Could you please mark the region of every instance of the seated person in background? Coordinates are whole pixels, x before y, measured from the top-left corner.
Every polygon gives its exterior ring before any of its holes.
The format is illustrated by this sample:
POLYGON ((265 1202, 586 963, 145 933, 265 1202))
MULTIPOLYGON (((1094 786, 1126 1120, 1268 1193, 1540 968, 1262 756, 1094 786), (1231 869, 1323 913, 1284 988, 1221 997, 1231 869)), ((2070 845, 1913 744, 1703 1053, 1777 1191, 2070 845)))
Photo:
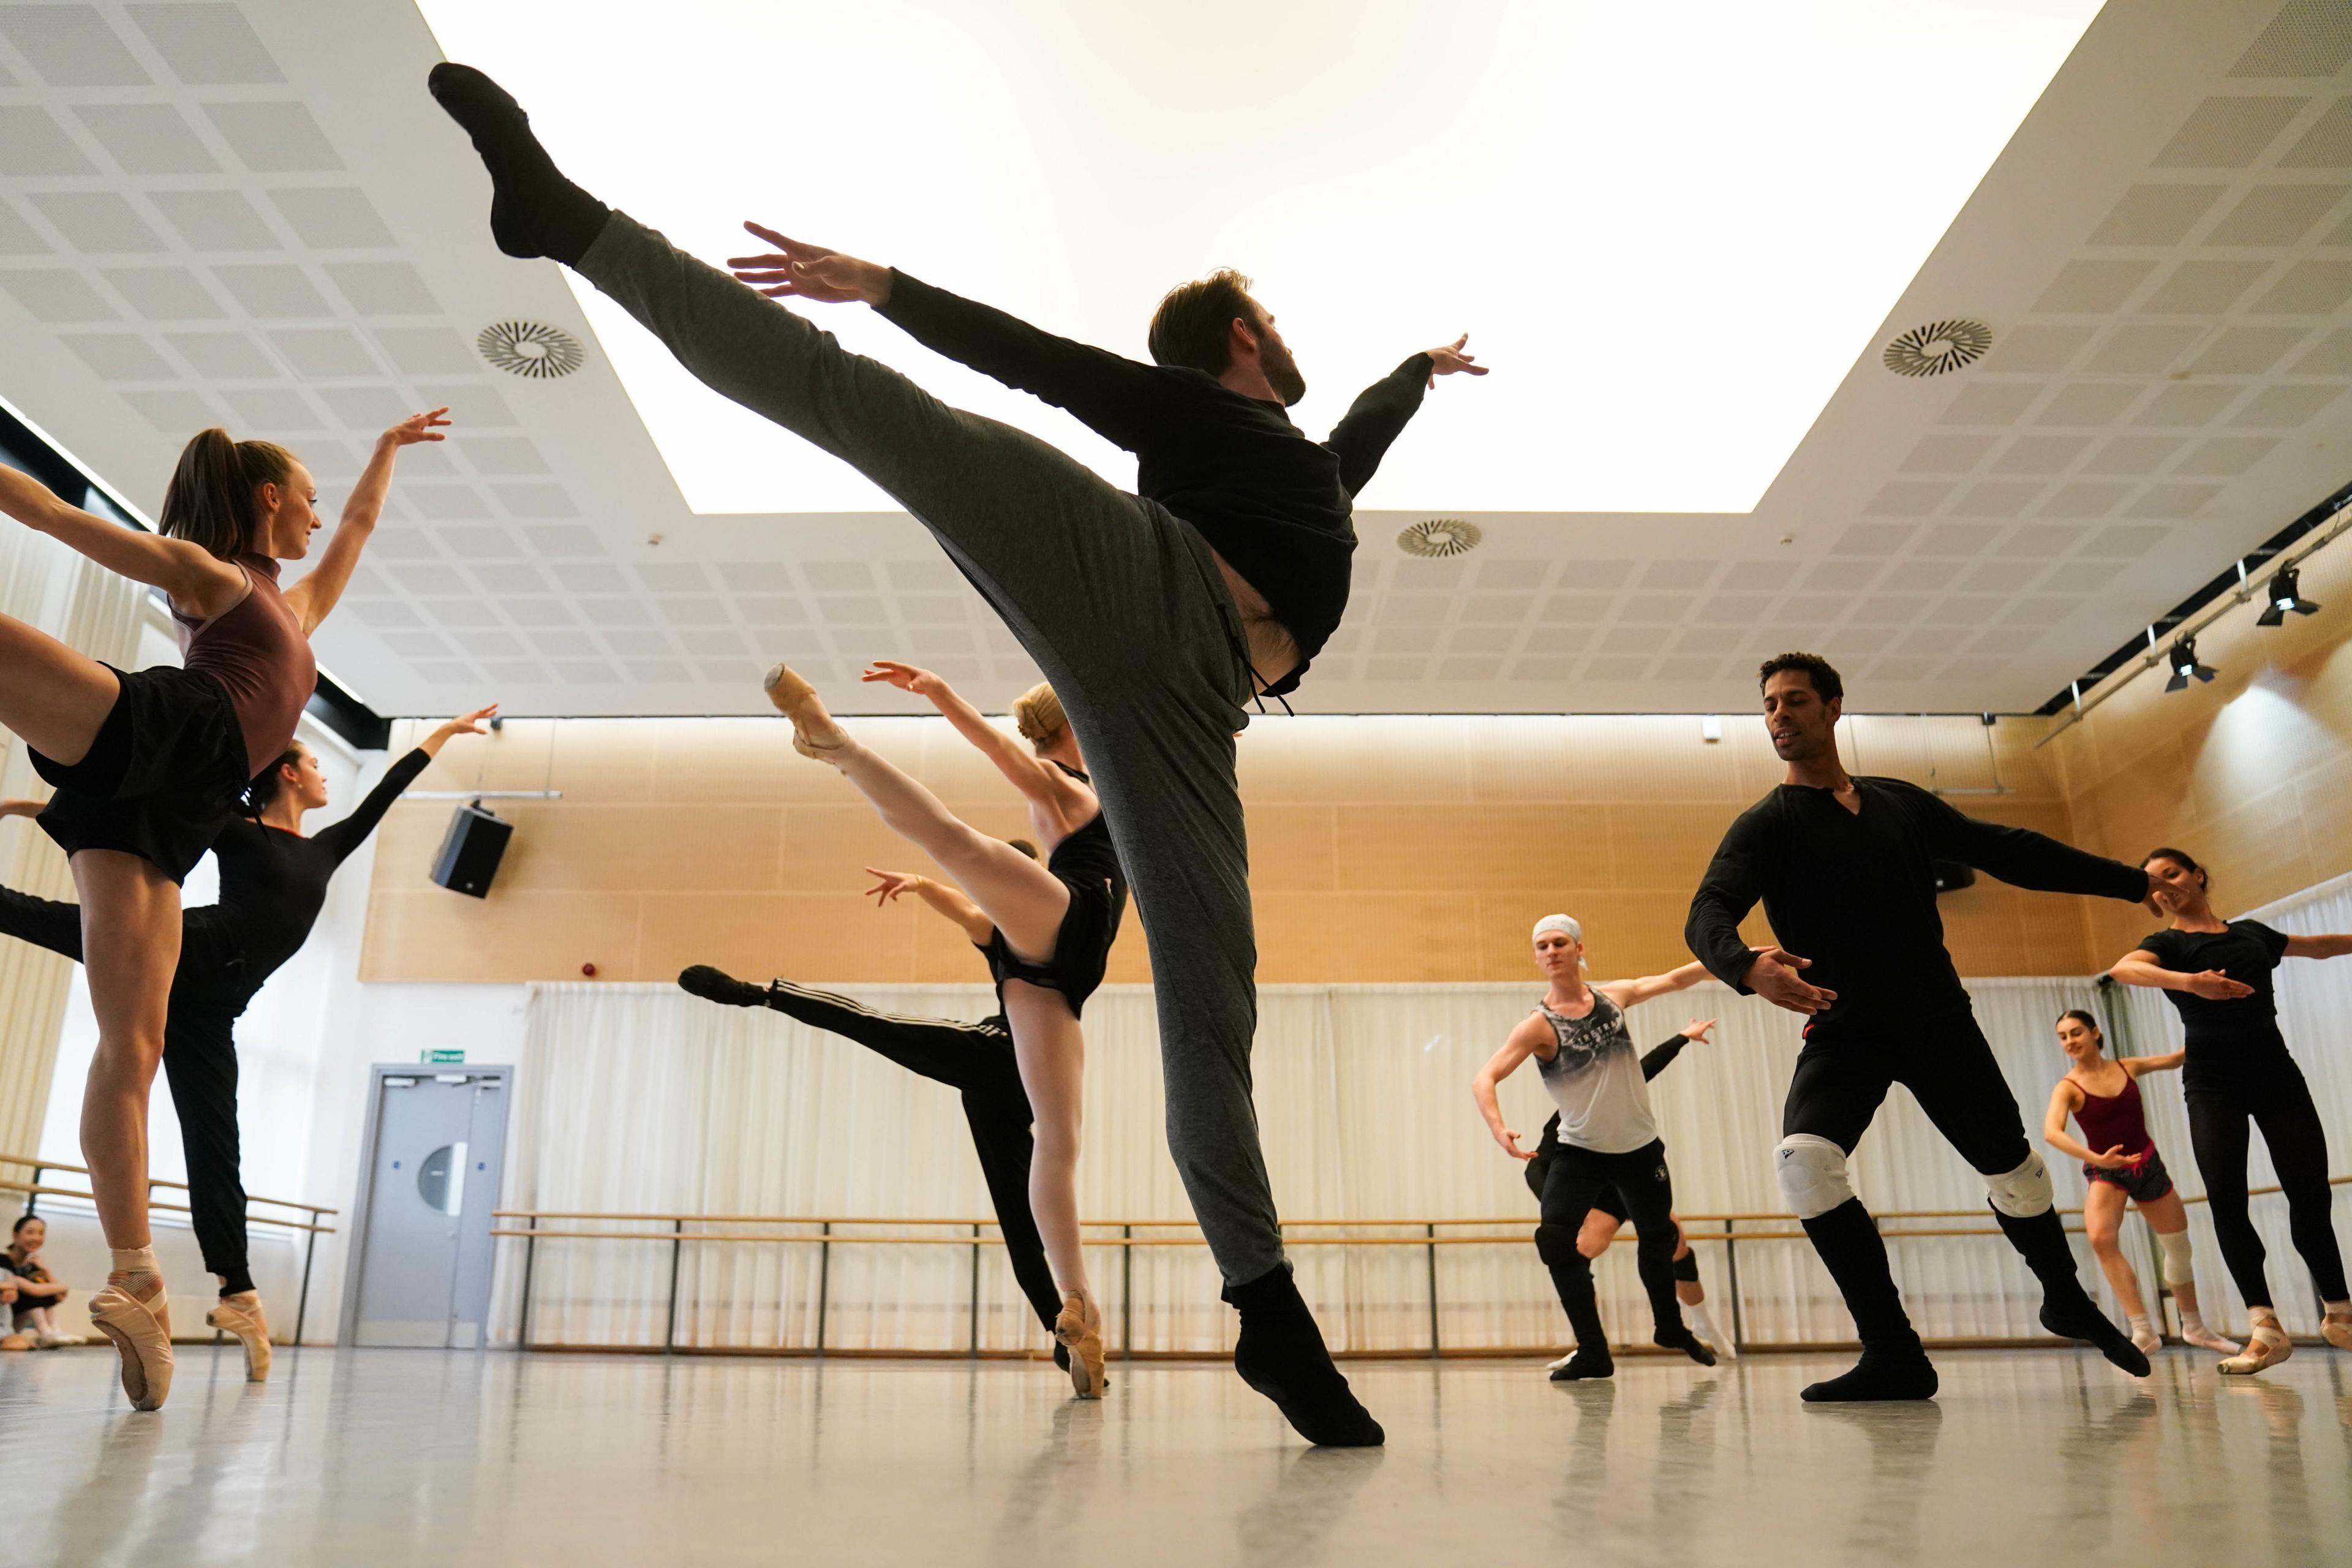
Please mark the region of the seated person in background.
POLYGON ((14 1292, 12 1340, 21 1339, 29 1329, 34 1348, 47 1349, 85 1343, 83 1337, 58 1332, 53 1310, 69 1294, 67 1286, 56 1281, 40 1260, 39 1250, 46 1239, 46 1222, 37 1215, 24 1215, 14 1223, 10 1246, 0 1256, 0 1274, 5 1274, 14 1292))
MULTIPOLYGON (((16 1288, 16 1275, 0 1267, 0 1312, 13 1316, 13 1310, 17 1300, 16 1288)), ((22 1351, 33 1348, 34 1342, 30 1336, 19 1333, 11 1332, 0 1338, 0 1351, 22 1351)))

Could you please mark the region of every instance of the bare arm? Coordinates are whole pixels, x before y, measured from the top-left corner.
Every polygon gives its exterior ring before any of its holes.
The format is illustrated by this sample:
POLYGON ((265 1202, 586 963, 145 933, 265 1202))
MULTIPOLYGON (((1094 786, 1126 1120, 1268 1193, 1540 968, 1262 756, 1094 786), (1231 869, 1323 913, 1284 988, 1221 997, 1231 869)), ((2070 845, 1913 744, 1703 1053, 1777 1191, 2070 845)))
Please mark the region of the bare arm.
POLYGON ((2050 1146, 2072 1159, 2095 1163, 2100 1163, 2092 1151, 2065 1132, 2067 1121, 2079 1102, 2079 1091, 2070 1080, 2062 1079, 2053 1089, 2042 1131, 2044 1140, 2050 1146))
POLYGON ((2352 953, 2352 934, 2321 934, 2305 936, 2288 935, 2284 943, 2284 955, 2289 957, 2316 959, 2331 958, 2352 953))
POLYGON ((961 891, 920 875, 866 868, 867 873, 880 879, 877 886, 866 891, 877 900, 877 907, 890 903, 904 893, 913 892, 940 915, 958 926, 975 945, 985 946, 995 933, 994 922, 961 891))
POLYGON ((2210 1000, 2231 1000, 2251 995, 2253 988, 2215 970, 2189 973, 2164 969, 2156 954, 2145 949, 2137 949, 2119 959, 2107 973, 2119 983, 2145 987, 2188 992, 2210 1000))
POLYGON ((1591 988, 1607 995, 1622 1010, 1657 996, 1686 989, 1708 976, 1706 964, 1695 962, 1664 973, 1599 984, 1591 988))
POLYGON ((446 407, 413 416, 386 430, 378 439, 369 461, 344 506, 339 523, 315 568, 284 592, 285 599, 299 618, 306 635, 314 631, 339 601, 376 525, 388 495, 397 452, 404 445, 445 440, 438 428, 448 425, 446 407))
POLYGON ((2119 1063, 2129 1075, 2136 1079, 2152 1073, 2179 1069, 2185 1059, 2185 1049, 2173 1052, 2145 1057, 2119 1058, 2119 1063))
POLYGON ((1496 1142, 1509 1154, 1523 1161, 1534 1158, 1534 1152, 1518 1147, 1519 1133, 1507 1128, 1497 1100, 1496 1086, 1508 1076, 1549 1036, 1549 1028, 1540 1018, 1531 1016, 1514 1029, 1503 1047, 1474 1075, 1473 1097, 1496 1142))
POLYGON ((242 570, 189 542, 134 529, 68 505, 40 482, 17 470, 0 464, 0 510, 37 531, 51 536, 109 571, 163 590, 177 608, 193 618, 208 619, 234 607, 251 587, 242 570))
POLYGON ((864 681, 886 683, 929 700, 962 738, 978 749, 1026 799, 1055 813, 1066 824, 1091 816, 1097 806, 1090 793, 1066 775, 1061 770, 1026 750, 1019 740, 992 724, 947 682, 929 670, 889 660, 876 660, 861 677, 864 681))

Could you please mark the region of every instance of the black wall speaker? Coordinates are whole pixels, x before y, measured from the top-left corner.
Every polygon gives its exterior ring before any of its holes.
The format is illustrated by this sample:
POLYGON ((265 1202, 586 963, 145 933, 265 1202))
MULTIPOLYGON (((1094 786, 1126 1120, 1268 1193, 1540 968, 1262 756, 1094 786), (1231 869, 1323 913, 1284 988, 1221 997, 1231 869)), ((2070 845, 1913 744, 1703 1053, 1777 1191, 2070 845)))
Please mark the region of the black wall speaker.
POLYGON ((1931 859, 1931 869, 1935 881, 1937 891, 1939 895, 1972 886, 1976 879, 1974 868, 1962 862, 1941 859, 1931 859))
POLYGON ((459 806, 453 816, 431 874, 432 882, 475 898, 486 898, 513 831, 513 825, 476 803, 459 806))

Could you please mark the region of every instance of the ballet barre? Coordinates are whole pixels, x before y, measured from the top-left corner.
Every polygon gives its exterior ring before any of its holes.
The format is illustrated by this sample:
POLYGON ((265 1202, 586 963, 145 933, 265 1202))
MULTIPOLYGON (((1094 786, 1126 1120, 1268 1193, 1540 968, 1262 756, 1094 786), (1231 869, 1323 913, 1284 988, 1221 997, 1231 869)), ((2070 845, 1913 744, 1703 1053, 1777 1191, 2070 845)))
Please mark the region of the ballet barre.
MULTIPOLYGON (((319 1235, 336 1235, 336 1226, 320 1222, 339 1213, 334 1207, 247 1194, 247 1223, 267 1225, 304 1237, 296 1321, 291 1343, 300 1344, 319 1235), (310 1217, 299 1220, 274 1214, 252 1212, 255 1205, 299 1211, 310 1217)), ((89 1175, 88 1168, 58 1161, 0 1152, 0 1166, 24 1166, 32 1172, 29 1181, 21 1182, 0 1176, 0 1191, 25 1194, 24 1215, 36 1215, 40 1197, 68 1197, 89 1203, 92 1195, 89 1191, 44 1184, 44 1173, 58 1173, 89 1175)), ((184 1214, 192 1212, 189 1205, 159 1200, 152 1196, 157 1188, 186 1193, 187 1183, 150 1177, 150 1209, 184 1214)))

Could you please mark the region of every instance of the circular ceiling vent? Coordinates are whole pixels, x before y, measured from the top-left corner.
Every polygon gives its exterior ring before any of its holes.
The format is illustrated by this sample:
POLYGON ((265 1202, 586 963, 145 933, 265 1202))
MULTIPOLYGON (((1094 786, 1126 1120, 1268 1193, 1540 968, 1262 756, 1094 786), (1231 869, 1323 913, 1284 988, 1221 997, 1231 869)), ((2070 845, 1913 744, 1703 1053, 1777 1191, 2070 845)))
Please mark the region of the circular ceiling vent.
POLYGON ((1443 558, 1459 555, 1475 548, 1483 540, 1483 531, 1474 523, 1461 519, 1430 519, 1409 526, 1397 536, 1398 546, 1410 555, 1425 558, 1443 558))
POLYGON ((478 350, 493 367, 521 376, 543 379, 568 375, 580 368, 585 359, 580 344, 572 336, 558 329, 531 321, 511 321, 493 323, 479 333, 477 341, 478 350))
POLYGON ((1983 323, 1967 320, 1948 320, 1916 328, 1895 338, 1884 350, 1883 362, 1891 372, 1909 377, 1928 377, 1963 368, 1983 356, 1991 344, 1991 330, 1983 323))

